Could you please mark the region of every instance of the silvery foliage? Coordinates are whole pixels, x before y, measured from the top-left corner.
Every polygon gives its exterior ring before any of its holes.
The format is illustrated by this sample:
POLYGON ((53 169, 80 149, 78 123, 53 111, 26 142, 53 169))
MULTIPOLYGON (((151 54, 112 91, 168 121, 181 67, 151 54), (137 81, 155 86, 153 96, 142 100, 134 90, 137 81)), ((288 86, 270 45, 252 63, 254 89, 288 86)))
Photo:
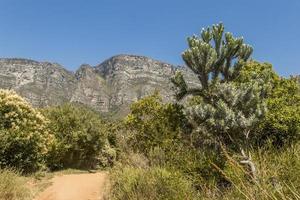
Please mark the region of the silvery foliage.
POLYGON ((186 108, 186 113, 192 124, 196 125, 195 130, 198 132, 203 132, 203 128, 213 136, 213 139, 223 142, 238 143, 240 144, 245 142, 249 139, 251 131, 255 125, 264 114, 266 110, 266 105, 261 101, 262 88, 257 83, 236 85, 235 83, 218 83, 210 90, 213 94, 212 99, 213 104, 203 102, 196 105, 191 105, 186 108))
POLYGON ((226 82, 231 81, 237 77, 243 65, 250 57, 253 51, 252 47, 244 43, 242 37, 236 39, 230 32, 224 33, 224 27, 221 23, 213 26, 212 29, 208 28, 202 30, 200 36, 193 36, 188 38, 188 44, 189 48, 183 52, 182 57, 188 68, 194 72, 201 84, 201 88, 189 88, 181 73, 177 72, 175 77, 172 80, 177 90, 177 98, 181 99, 187 95, 196 95, 207 96, 206 91, 217 81, 226 82))
POLYGON ((234 82, 245 63, 248 61, 253 51, 252 47, 244 43, 243 38, 236 38, 230 33, 224 33, 224 28, 223 24, 212 25, 212 28, 203 29, 200 36, 193 36, 188 38, 188 44, 189 48, 183 52, 182 56, 188 68, 194 72, 200 83, 200 87, 189 87, 181 73, 177 72, 175 76, 172 80, 176 90, 176 95, 179 100, 189 95, 202 98, 202 103, 188 107, 186 113, 197 132, 204 132, 214 136, 214 138, 226 143, 235 144, 249 139, 249 133, 264 112, 265 108, 262 101, 263 91, 263 86, 257 82, 253 82, 246 84, 238 84, 234 82))

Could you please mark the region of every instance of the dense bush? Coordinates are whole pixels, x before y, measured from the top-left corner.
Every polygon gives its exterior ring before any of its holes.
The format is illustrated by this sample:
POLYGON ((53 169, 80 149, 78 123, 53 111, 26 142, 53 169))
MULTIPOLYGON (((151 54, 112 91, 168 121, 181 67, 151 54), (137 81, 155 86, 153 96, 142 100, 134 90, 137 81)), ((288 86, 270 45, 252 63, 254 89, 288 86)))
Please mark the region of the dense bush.
POLYGON ((157 147, 168 147, 173 144, 182 139, 183 133, 188 131, 187 119, 186 119, 181 106, 177 104, 163 103, 161 97, 156 93, 152 95, 147 97, 146 97, 131 105, 131 110, 130 114, 126 117, 125 121, 125 125, 128 131, 130 132, 128 136, 129 143, 134 149, 147 154, 152 148, 157 147))
POLYGON ((299 141, 300 137, 300 88, 295 79, 289 79, 281 78, 275 85, 266 102, 269 110, 266 115, 261 128, 261 132, 266 134, 262 134, 266 138, 271 138, 274 144, 281 146, 285 144, 293 143, 299 141))
POLYGON ((245 84, 237 86, 232 83, 224 83, 220 84, 216 83, 210 90, 213 95, 212 99, 213 103, 206 103, 202 101, 198 104, 191 106, 187 106, 186 113, 192 124, 195 124, 195 132, 199 132, 198 137, 209 135, 207 139, 210 139, 212 143, 221 143, 233 149, 239 150, 239 148, 246 148, 250 141, 254 139, 254 128, 259 122, 265 112, 265 107, 261 97, 261 87, 255 84, 245 84))
MULTIPOLYGON (((51 169, 55 169, 71 167, 79 168, 84 167, 90 168, 100 164, 100 157, 103 161, 103 152, 109 156, 114 157, 114 151, 108 147, 109 143, 107 141, 107 126, 99 115, 99 114, 83 106, 79 105, 66 104, 61 106, 45 109, 44 113, 50 121, 49 128, 54 135, 55 139, 47 158, 48 165, 51 169), (106 149, 109 152, 105 152, 106 149)), ((107 165, 110 160, 105 160, 107 165)))
POLYGON ((11 170, 6 169, 2 169, 1 171, 0 169, 0 199, 3 200, 29 200, 30 198, 30 193, 29 188, 26 187, 24 178, 21 177, 18 172, 11 170))
POLYGON ((258 129, 256 130, 257 134, 256 139, 259 144, 271 140, 275 145, 279 146, 296 142, 300 139, 300 88, 296 78, 287 78, 279 77, 272 68, 272 65, 266 63, 250 62, 245 65, 236 81, 236 82, 243 83, 255 82, 264 85, 264 93, 265 103, 267 107, 267 111, 263 119, 260 121, 258 129))
POLYGON ((125 167, 114 170, 114 172, 112 175, 112 199, 119 200, 127 199, 134 200, 167 200, 190 199, 196 199, 197 196, 190 182, 179 173, 175 171, 169 171, 165 169, 161 168, 156 168, 140 169, 136 168, 125 167))
POLYGON ((47 121, 43 116, 23 99, 14 92, 6 90, 0 90, 0 167, 13 167, 21 170, 24 172, 30 172, 36 170, 42 166, 44 156, 47 152, 47 147, 51 142, 51 138, 46 129, 47 121))

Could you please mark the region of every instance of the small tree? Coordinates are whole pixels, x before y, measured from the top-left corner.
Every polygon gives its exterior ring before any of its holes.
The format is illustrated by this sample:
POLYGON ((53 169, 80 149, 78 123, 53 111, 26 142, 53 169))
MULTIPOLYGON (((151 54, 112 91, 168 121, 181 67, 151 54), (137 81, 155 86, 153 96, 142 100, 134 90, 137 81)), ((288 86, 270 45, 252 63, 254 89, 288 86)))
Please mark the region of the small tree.
POLYGON ((125 125, 128 131, 130 131, 129 140, 130 145, 136 150, 142 152, 146 154, 155 147, 168 148, 181 138, 182 134, 187 127, 187 120, 184 115, 183 110, 181 105, 168 103, 164 104, 160 96, 156 93, 131 104, 131 110, 130 114, 126 117, 125 121, 125 125))
POLYGON ((264 112, 264 106, 261 100, 262 88, 259 84, 249 83, 237 85, 233 82, 238 76, 242 68, 251 56, 253 48, 243 42, 243 38, 234 38, 231 33, 224 33, 224 28, 223 24, 216 24, 211 28, 203 29, 200 36, 193 36, 188 38, 188 42, 189 48, 184 52, 182 56, 188 68, 192 70, 199 79, 201 86, 197 88, 190 88, 179 71, 172 80, 177 89, 176 95, 179 100, 188 95, 197 96, 201 99, 200 104, 194 105, 186 109, 191 122, 195 126, 195 130, 203 132, 203 129, 210 134, 216 142, 220 142, 230 147, 235 150, 239 147, 244 157, 242 162, 253 166, 250 155, 246 156, 244 150, 248 145, 251 131, 257 121, 264 112))
POLYGON ((182 55, 183 59, 188 67, 196 74, 201 84, 201 88, 189 88, 184 79, 181 73, 178 72, 172 81, 178 89, 176 98, 181 99, 187 95, 199 95, 203 97, 205 101, 212 103, 210 90, 212 85, 218 81, 222 83, 231 81, 237 77, 243 65, 250 57, 253 51, 252 47, 244 43, 242 38, 234 38, 231 33, 224 33, 224 27, 221 23, 213 26, 212 29, 208 28, 202 30, 200 37, 194 36, 188 38, 188 43, 189 47, 182 55))
POLYGON ((50 121, 49 125, 49 129, 55 138, 54 142, 49 151, 48 155, 47 164, 51 169, 55 169, 73 167, 77 168, 88 167, 94 167, 98 164, 101 164, 99 159, 103 156, 103 151, 107 148, 109 144, 107 141, 107 126, 98 113, 95 112, 81 105, 66 104, 59 106, 45 109, 44 113, 50 121))

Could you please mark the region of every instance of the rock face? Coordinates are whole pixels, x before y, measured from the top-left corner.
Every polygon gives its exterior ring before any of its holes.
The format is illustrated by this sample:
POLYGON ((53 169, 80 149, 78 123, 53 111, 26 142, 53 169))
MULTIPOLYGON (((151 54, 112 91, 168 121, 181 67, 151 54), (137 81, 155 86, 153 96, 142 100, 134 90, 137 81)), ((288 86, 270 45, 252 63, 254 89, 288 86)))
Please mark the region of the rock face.
POLYGON ((20 59, 0 59, 0 88, 9 89, 13 89, 31 103, 32 105, 41 107, 43 106, 60 104, 69 100, 76 85, 76 80, 74 74, 66 70, 61 66, 57 64, 53 63, 43 62, 37 62, 32 60, 20 59))
POLYGON ((35 106, 40 107, 51 105, 57 105, 66 102, 79 102, 103 113, 126 113, 130 104, 135 101, 158 90, 164 99, 172 101, 174 93, 170 79, 174 74, 176 69, 181 70, 189 82, 195 82, 195 78, 193 77, 191 72, 184 68, 177 67, 142 56, 124 55, 119 55, 111 58, 96 66, 83 65, 74 73, 68 71, 58 64, 45 62, 40 62, 23 59, 0 59, 0 88, 12 89, 25 98, 35 106))

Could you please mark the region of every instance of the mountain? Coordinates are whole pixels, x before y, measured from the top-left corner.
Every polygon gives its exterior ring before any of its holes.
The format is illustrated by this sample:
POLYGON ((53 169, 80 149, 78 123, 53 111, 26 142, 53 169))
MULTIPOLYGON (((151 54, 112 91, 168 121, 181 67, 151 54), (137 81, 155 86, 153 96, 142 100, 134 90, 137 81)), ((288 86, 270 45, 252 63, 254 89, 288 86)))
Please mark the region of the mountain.
POLYGON ((8 89, 12 89, 28 100, 33 106, 43 107, 43 106, 60 104, 64 102, 69 101, 77 84, 77 81, 73 73, 66 70, 63 67, 56 63, 40 62, 24 59, 0 59, 0 88, 8 89))
POLYGON ((91 66, 87 64, 81 65, 79 69, 74 73, 67 70, 57 63, 41 62, 25 59, 0 59, 0 88, 9 89, 13 89, 36 107, 41 107, 61 104, 65 102, 76 102, 84 104, 102 113, 126 113, 131 103, 147 95, 152 94, 155 90, 159 91, 164 100, 172 101, 174 93, 170 79, 174 74, 176 70, 181 70, 186 78, 190 82, 196 82, 195 78, 191 72, 185 68, 164 63, 144 56, 126 55, 119 55, 111 58, 96 66, 91 66))

